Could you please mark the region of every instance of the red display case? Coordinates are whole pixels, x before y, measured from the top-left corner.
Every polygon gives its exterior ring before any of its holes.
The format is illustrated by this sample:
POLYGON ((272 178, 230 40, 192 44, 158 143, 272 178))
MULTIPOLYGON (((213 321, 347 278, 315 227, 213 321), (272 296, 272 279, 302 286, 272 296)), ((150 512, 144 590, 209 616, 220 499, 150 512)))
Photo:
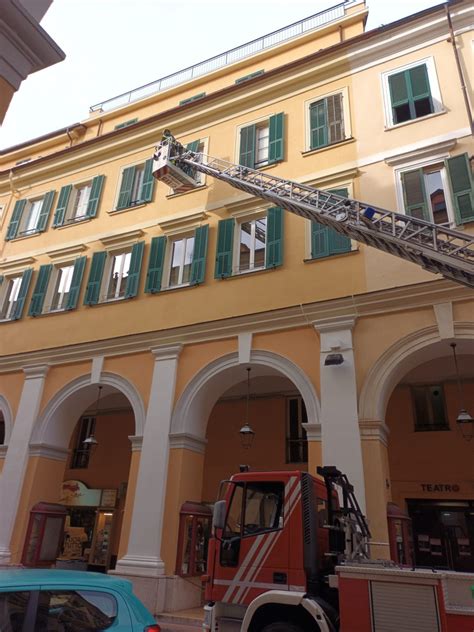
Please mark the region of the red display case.
POLYGON ((29 522, 22 557, 22 565, 29 567, 47 567, 55 564, 63 538, 65 520, 68 512, 64 506, 57 504, 41 502, 33 506, 30 513, 29 522))

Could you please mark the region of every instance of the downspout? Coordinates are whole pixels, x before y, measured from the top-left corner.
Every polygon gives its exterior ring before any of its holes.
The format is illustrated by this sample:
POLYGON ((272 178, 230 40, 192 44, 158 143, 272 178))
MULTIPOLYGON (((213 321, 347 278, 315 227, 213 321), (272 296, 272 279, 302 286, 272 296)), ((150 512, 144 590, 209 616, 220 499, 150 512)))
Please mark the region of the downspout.
POLYGON ((472 115, 466 86, 457 48, 456 43, 455 36, 452 23, 448 3, 445 6, 447 20, 449 25, 450 37, 448 40, 452 44, 454 55, 461 84, 461 86, 469 122, 471 131, 471 135, 474 135, 474 123, 472 115))

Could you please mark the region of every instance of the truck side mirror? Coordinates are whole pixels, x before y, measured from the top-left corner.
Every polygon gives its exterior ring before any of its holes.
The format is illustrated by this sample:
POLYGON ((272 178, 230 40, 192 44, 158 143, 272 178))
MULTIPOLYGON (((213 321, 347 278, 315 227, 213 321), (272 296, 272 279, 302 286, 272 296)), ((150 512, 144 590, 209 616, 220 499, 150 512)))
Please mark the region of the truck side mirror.
POLYGON ((213 517, 213 521, 212 525, 214 529, 223 529, 225 525, 226 511, 226 500, 221 500, 216 502, 214 506, 213 517))

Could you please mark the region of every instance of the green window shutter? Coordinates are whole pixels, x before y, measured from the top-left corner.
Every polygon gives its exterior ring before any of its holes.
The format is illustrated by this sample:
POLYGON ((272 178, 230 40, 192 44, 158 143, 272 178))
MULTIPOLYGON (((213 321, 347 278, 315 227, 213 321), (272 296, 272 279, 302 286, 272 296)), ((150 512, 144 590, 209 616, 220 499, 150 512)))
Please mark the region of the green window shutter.
POLYGON ((269 122, 269 158, 268 156, 269 163, 280 161, 284 159, 284 113, 280 113, 270 117, 269 122))
POLYGON ((31 280, 32 272, 32 268, 27 269, 23 272, 22 279, 19 291, 17 302, 12 315, 11 320, 17 320, 21 318, 23 311, 26 298, 31 280))
POLYGON ((427 69, 426 65, 422 64, 413 68, 408 71, 409 78, 412 95, 415 100, 420 98, 431 97, 431 94, 427 69))
POLYGON ((46 228, 52 206, 53 200, 55 195, 55 191, 50 191, 45 195, 39 216, 37 225, 36 230, 39 232, 43 232, 46 228))
POLYGON ((114 130, 116 130, 124 128, 134 124, 137 122, 138 122, 138 118, 135 118, 116 125, 114 128, 114 130))
POLYGON ((137 295, 141 269, 144 247, 144 241, 134 244, 132 249, 130 262, 130 266, 126 283, 125 292, 125 298, 131 298, 137 295))
POLYGON ((145 202, 150 202, 152 199, 154 188, 155 179, 152 173, 153 159, 149 159, 145 162, 144 169, 144 176, 140 199, 145 202))
POLYGON ((235 84, 239 85, 237 84, 243 83, 258 76, 262 75, 265 71, 262 69, 249 74, 239 78, 235 80, 235 84))
POLYGON ((326 257, 329 255, 328 227, 324 226, 317 222, 313 221, 311 223, 311 259, 326 257))
POLYGON ((208 237, 208 225, 204 225, 196 229, 195 234, 194 248, 190 279, 190 284, 192 285, 201 283, 204 281, 205 273, 207 249, 208 237))
POLYGON ((10 222, 8 227, 6 236, 6 240, 14 239, 17 235, 22 215, 26 204, 26 200, 18 200, 15 204, 10 222))
POLYGON ((342 102, 343 97, 341 93, 330 96, 326 98, 327 114, 327 119, 329 143, 335 143, 344 139, 343 103, 342 102))
POLYGON ((267 233, 266 242, 265 265, 266 268, 270 268, 278 266, 282 264, 283 256, 283 210, 279 207, 273 207, 268 209, 267 216, 267 233))
POLYGON ((72 185, 66 185, 61 188, 53 219, 52 227, 57 227, 63 225, 65 217, 66 210, 69 202, 72 185))
POLYGON ((254 168, 255 164, 256 125, 251 125, 240 129, 240 141, 239 164, 247 167, 254 168))
POLYGON ((401 175, 405 206, 405 211, 407 215, 423 220, 430 221, 430 217, 427 198, 425 188, 423 171, 421 168, 402 173, 401 175))
POLYGON ((52 268, 52 264, 48 264, 40 266, 40 267, 37 279, 31 300, 28 315, 32 316, 36 316, 42 313, 44 301, 52 268))
POLYGON ((74 310, 77 306, 80 290, 87 257, 83 256, 76 259, 74 263, 74 266, 72 278, 66 305, 65 310, 74 310))
POLYGON ((447 159, 446 164, 450 182, 455 210, 456 223, 461 224, 474 221, 474 186, 470 164, 468 154, 466 153, 447 159))
MULTIPOLYGON (((351 240, 344 235, 330 228, 327 228, 328 232, 328 246, 329 254, 339 254, 351 251, 351 240)), ((348 197, 348 188, 342 188, 340 189, 332 189, 328 191, 328 192, 345 197, 348 197)))
POLYGON ((93 305, 99 302, 102 277, 107 256, 107 252, 97 252, 93 254, 89 276, 84 299, 84 305, 93 305))
POLYGON ((96 217, 104 180, 104 175, 100 175, 93 178, 92 182, 91 191, 87 207, 86 215, 90 218, 96 217))
POLYGON ((151 243, 147 274, 145 288, 145 293, 152 293, 159 292, 161 289, 166 243, 166 236, 161 236, 152 238, 151 243))
MULTIPOLYGON (((406 70, 389 76, 388 81, 392 108, 405 104, 409 101, 408 76, 406 70)), ((393 112, 394 116, 394 122, 396 122, 395 117, 395 112, 393 112)))
POLYGON ((311 143, 310 148, 315 149, 328 145, 328 127, 327 123, 326 100, 324 99, 310 105, 310 133, 311 143))
POLYGON ((116 210, 118 210, 129 207, 131 202, 131 196, 133 185, 134 178, 135 174, 135 167, 133 166, 124 169, 122 173, 122 179, 116 210))
POLYGON ((179 101, 179 106, 185 105, 192 102, 200 99, 206 96, 206 92, 202 92, 191 97, 179 101))
POLYGON ((233 241, 234 225, 235 223, 233 218, 218 221, 218 227, 217 246, 215 272, 214 277, 217 278, 224 278, 232 275, 233 251, 233 241))
POLYGON ((199 151, 200 139, 193 141, 192 142, 187 144, 186 146, 186 150, 194 152, 198 152, 199 151))

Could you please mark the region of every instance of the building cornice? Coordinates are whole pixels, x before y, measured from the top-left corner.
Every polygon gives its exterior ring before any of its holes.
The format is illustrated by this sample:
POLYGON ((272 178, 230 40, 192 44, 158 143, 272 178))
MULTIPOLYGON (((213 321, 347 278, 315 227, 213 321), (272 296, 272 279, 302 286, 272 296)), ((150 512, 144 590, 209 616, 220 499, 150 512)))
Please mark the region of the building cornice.
POLYGON ((107 250, 129 246, 135 244, 139 239, 143 237, 144 233, 142 229, 136 229, 128 231, 109 235, 101 237, 100 240, 107 250))
POLYGON ((207 440, 196 436, 189 433, 178 433, 169 435, 170 449, 186 449, 204 455, 207 443, 207 440))
POLYGON ((63 462, 66 461, 69 455, 70 451, 67 449, 55 446, 48 444, 40 443, 38 444, 30 444, 29 448, 29 452, 30 456, 41 457, 63 462))
POLYGON ((164 234, 170 236, 176 233, 196 228, 202 224, 202 222, 209 216, 203 211, 197 211, 195 212, 187 212, 186 214, 162 218, 158 219, 157 224, 160 227, 164 234))
POLYGON ((26 268, 34 264, 37 258, 30 256, 26 257, 18 258, 6 261, 0 262, 0 273, 5 274, 14 274, 22 271, 26 268))
POLYGON ((388 444, 390 431, 389 428, 385 422, 376 420, 359 420, 359 427, 361 439, 367 441, 381 441, 387 448, 388 444))
POLYGON ((393 288, 332 300, 292 306, 280 309, 163 330, 119 336, 114 338, 3 356, 0 365, 0 373, 22 370, 24 366, 45 363, 52 365, 88 360, 97 355, 111 356, 147 352, 151 350, 155 353, 172 346, 199 343, 236 337, 240 333, 250 331, 260 333, 305 327, 314 321, 333 318, 344 319, 360 318, 382 314, 404 312, 414 309, 426 308, 432 311, 432 304, 452 301, 453 303, 474 299, 474 291, 450 281, 442 279, 434 281, 393 288))
POLYGON ((46 253, 49 257, 55 264, 64 263, 70 261, 75 258, 80 256, 86 249, 87 251, 87 246, 82 243, 74 245, 47 251, 46 253))

